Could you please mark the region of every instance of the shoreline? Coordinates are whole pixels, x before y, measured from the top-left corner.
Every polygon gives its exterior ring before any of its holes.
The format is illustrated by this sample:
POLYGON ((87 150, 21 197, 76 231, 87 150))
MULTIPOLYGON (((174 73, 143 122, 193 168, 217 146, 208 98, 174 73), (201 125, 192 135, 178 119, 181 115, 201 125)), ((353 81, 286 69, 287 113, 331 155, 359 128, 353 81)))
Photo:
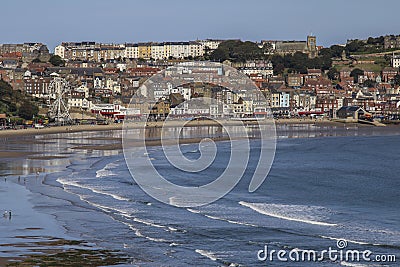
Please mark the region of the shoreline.
MULTIPOLYGON (((41 193, 35 190, 32 190, 31 185, 42 183, 45 177, 35 177, 33 173, 18 177, 14 175, 10 176, 5 176, 0 182, 0 240, 2 240, 0 248, 0 266, 42 266, 43 264, 53 266, 70 266, 71 264, 75 266, 105 266, 124 265, 133 262, 131 258, 121 250, 116 250, 108 249, 81 236, 75 234, 71 234, 63 222, 59 220, 57 215, 45 212, 37 208, 38 202, 35 201, 41 197, 41 193), (7 210, 7 216, 2 214, 7 210)), ((43 199, 39 203, 43 201, 48 203, 49 206, 58 205, 43 199)), ((45 176, 52 172, 45 171, 45 176)))
MULTIPOLYGON (((147 122, 145 127, 145 122, 134 122, 125 127, 123 123, 118 124, 114 123, 107 125, 79 125, 57 126, 40 129, 31 128, 15 130, 0 130, 0 138, 16 137, 21 136, 33 136, 50 134, 71 133, 81 132, 98 131, 121 130, 128 126, 131 129, 151 128, 172 127, 189 127, 212 126, 216 126, 220 125, 216 121, 208 120, 203 121, 167 121, 164 125, 164 121, 154 122, 147 122)), ((375 127, 370 125, 355 123, 345 123, 328 120, 314 119, 274 119, 273 121, 275 125, 291 125, 295 124, 302 125, 307 125, 314 124, 318 126, 347 126, 370 127, 375 127)), ((242 125, 242 121, 236 121, 228 120, 223 122, 229 126, 242 125)), ((254 125, 258 122, 250 121, 245 121, 244 125, 254 125)), ((391 125, 388 127, 396 127, 396 125, 391 125)), ((267 121, 269 124, 271 121, 267 121)))
MULTIPOLYGON (((378 127, 371 125, 355 123, 346 123, 317 119, 310 120, 288 119, 274 120, 277 140, 287 138, 310 138, 323 137, 346 136, 367 136, 396 135, 400 135, 400 128, 395 125, 389 125, 386 127, 378 127)), ((144 122, 136 122, 129 125, 118 124, 102 125, 87 125, 59 126, 50 128, 38 129, 12 130, 6 130, 0 131, 0 139, 11 144, 23 144, 30 143, 41 144, 45 141, 34 139, 36 137, 54 134, 67 134, 91 132, 107 132, 141 129, 144 127, 144 122)), ((106 141, 109 143, 97 144, 88 144, 82 143, 69 147, 73 150, 112 151, 118 151, 123 149, 122 138, 117 136, 104 138, 90 137, 83 138, 92 141, 98 140, 101 141, 106 141)), ((147 122, 146 129, 154 129, 161 130, 164 126, 165 128, 198 127, 209 127, 221 125, 214 121, 170 121, 165 125, 161 122, 147 122)), ((0 158, 26 158, 32 160, 47 160, 62 159, 67 158, 63 155, 53 156, 42 156, 40 152, 7 150, 0 149, 0 158)), ((190 137, 180 138, 179 144, 187 144, 198 143, 206 138, 216 141, 230 141, 229 137, 225 136, 194 136, 190 137)), ((173 140, 166 139, 161 142, 160 136, 146 140, 146 146, 155 146, 175 144, 173 140)), ((233 121, 229 121, 228 126, 242 125, 241 122, 233 121)), ((129 145, 142 144, 141 140, 132 140, 129 145)), ((256 122, 248 122, 246 126, 256 125, 256 122)), ((256 139, 259 137, 249 137, 251 139, 256 139)))

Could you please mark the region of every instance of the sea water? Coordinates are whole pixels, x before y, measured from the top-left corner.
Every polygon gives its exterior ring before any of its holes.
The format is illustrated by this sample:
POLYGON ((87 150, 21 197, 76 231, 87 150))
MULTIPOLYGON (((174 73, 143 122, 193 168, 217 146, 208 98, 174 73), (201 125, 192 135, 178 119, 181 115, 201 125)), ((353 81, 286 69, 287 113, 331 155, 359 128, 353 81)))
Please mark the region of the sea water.
MULTIPOLYGON (((332 247, 337 249, 337 240, 346 239, 348 249, 369 250, 376 254, 391 254, 400 256, 400 205, 399 201, 400 177, 400 135, 374 136, 345 136, 319 137, 318 129, 313 138, 282 138, 278 140, 275 159, 268 177, 259 189, 253 193, 248 193, 248 185, 255 168, 260 144, 259 140, 251 140, 252 154, 244 176, 237 186, 223 198, 209 205, 193 208, 179 208, 158 202, 146 194, 132 179, 121 152, 107 154, 90 151, 72 151, 68 150, 70 139, 60 139, 58 146, 70 152, 66 169, 48 174, 41 185, 30 183, 27 188, 43 196, 36 199, 37 209, 45 213, 54 214, 69 233, 109 249, 119 250, 130 256, 133 263, 143 266, 345 266, 382 266, 373 262, 348 263, 339 260, 333 261, 327 258, 319 262, 296 262, 260 261, 256 254, 266 246, 275 250, 310 250, 321 251, 332 247), (55 205, 51 205, 53 199, 58 199, 55 205)), ((185 173, 169 165, 161 147, 156 146, 148 148, 148 154, 157 170, 173 183, 189 186, 199 186, 210 182, 221 173, 229 160, 231 152, 229 142, 217 142, 218 154, 212 168, 201 173, 185 173)), ((183 154, 192 159, 198 157, 198 144, 185 144, 180 146, 183 154)))

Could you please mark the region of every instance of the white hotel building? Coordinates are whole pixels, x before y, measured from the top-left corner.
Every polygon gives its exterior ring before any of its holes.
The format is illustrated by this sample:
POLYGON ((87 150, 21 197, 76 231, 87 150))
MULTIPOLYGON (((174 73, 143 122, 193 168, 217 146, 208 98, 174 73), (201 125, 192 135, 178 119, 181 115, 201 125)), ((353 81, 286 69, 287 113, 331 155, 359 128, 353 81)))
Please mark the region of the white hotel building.
POLYGON ((137 59, 145 56, 139 51, 149 51, 146 55, 146 59, 157 59, 155 60, 172 58, 181 59, 190 57, 194 58, 204 56, 205 50, 208 49, 216 49, 221 41, 213 40, 207 40, 203 41, 175 42, 149 43, 129 43, 117 45, 108 45, 108 46, 98 43, 90 42, 72 43, 74 42, 60 44, 55 49, 55 54, 66 60, 71 59, 100 60, 100 58, 109 59, 117 58, 120 56, 132 59, 137 59), (118 55, 113 55, 114 50, 118 50, 118 55), (97 56, 90 54, 95 52, 99 53, 97 56))

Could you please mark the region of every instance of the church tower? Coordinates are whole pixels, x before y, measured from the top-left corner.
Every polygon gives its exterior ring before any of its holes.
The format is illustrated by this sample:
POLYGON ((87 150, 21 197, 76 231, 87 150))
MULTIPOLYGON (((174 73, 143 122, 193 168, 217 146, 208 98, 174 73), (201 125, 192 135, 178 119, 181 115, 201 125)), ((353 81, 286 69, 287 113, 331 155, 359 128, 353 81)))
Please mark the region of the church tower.
POLYGON ((316 57, 317 55, 316 38, 316 36, 309 35, 308 37, 307 35, 307 49, 309 53, 309 57, 312 58, 316 57))

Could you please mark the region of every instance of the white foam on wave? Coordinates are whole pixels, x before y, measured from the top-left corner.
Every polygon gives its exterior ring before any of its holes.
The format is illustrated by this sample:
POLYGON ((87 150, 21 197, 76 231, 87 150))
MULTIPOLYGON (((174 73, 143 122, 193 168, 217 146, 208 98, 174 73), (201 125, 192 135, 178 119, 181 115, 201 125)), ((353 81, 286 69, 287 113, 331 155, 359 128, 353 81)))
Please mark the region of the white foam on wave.
POLYGON ((154 238, 147 236, 145 238, 151 241, 155 242, 166 243, 170 243, 170 241, 164 239, 158 238, 154 238))
POLYGON ((218 258, 218 256, 214 253, 213 252, 199 249, 196 249, 195 252, 213 261, 218 261, 223 262, 224 267, 225 266, 234 267, 242 266, 240 264, 234 263, 225 262, 222 258, 218 258))
POLYGON ((100 178, 112 176, 116 176, 117 175, 110 170, 104 169, 103 167, 103 169, 96 171, 96 178, 100 178))
POLYGON ((131 199, 120 196, 119 195, 104 191, 100 190, 100 189, 81 184, 75 181, 69 181, 65 179, 60 177, 56 181, 62 184, 65 189, 65 185, 70 186, 86 189, 98 194, 106 195, 111 197, 117 200, 122 201, 131 201, 131 199))
POLYGON ((196 249, 195 252, 203 256, 208 258, 213 261, 217 261, 218 259, 214 254, 214 253, 204 250, 196 249))
POLYGON ((121 215, 126 218, 130 219, 134 218, 132 215, 127 212, 123 211, 121 211, 121 215))
POLYGON ((374 266, 378 266, 376 265, 368 265, 353 263, 348 262, 344 261, 340 262, 341 267, 342 266, 355 267, 359 267, 374 266))
POLYGON ((139 231, 140 230, 136 228, 132 225, 128 223, 122 222, 126 225, 132 230, 133 230, 136 236, 142 238, 144 238, 150 241, 162 243, 169 243, 170 245, 175 243, 173 243, 167 240, 159 238, 155 238, 148 236, 146 236, 139 231))
POLYGON ((192 213, 204 215, 206 217, 211 219, 223 221, 233 224, 248 226, 254 227, 258 227, 258 225, 247 223, 243 222, 235 221, 228 219, 220 217, 210 215, 202 213, 201 211, 196 210, 188 208, 187 210, 192 213))
POLYGON ((192 213, 198 214, 202 214, 201 213, 200 211, 188 208, 187 210, 192 213))
POLYGON ((115 163, 111 162, 112 163, 107 164, 104 168, 97 171, 96 172, 96 178, 101 178, 111 176, 115 176, 116 174, 112 172, 112 169, 114 169, 118 167, 119 165, 115 163))
POLYGON ((243 225, 245 226, 258 227, 257 225, 248 223, 240 222, 227 219, 219 217, 208 215, 204 215, 207 217, 211 219, 224 221, 232 224, 243 225))
MULTIPOLYGON (((86 200, 84 196, 82 195, 83 196, 79 196, 81 200, 86 202, 95 207, 107 212, 113 211, 117 211, 119 213, 124 217, 131 218, 133 218, 133 221, 141 223, 150 226, 164 229, 165 231, 169 231, 173 232, 178 230, 174 228, 171 228, 175 230, 173 230, 169 227, 164 226, 155 224, 144 220, 141 220, 137 218, 135 218, 127 212, 123 210, 114 207, 110 207, 99 204, 86 200)), ((135 235, 139 237, 144 238, 150 241, 157 242, 166 243, 170 243, 170 246, 174 246, 178 245, 167 240, 160 238, 155 238, 148 236, 143 235, 140 231, 131 224, 121 221, 117 220, 120 222, 128 226, 129 226, 130 229, 134 231, 135 235)))
POLYGON ((365 242, 361 241, 357 241, 345 238, 338 238, 326 236, 319 236, 322 238, 337 241, 341 240, 345 240, 349 243, 351 243, 361 245, 378 246, 385 246, 384 244, 372 243, 365 242))
POLYGON ((124 222, 121 222, 126 225, 133 231, 134 231, 135 235, 138 237, 144 238, 146 237, 142 234, 141 233, 139 230, 132 225, 128 223, 124 222))
POLYGON ((145 224, 145 225, 154 227, 159 228, 165 229, 167 227, 163 225, 159 225, 152 222, 136 218, 134 218, 133 221, 143 224, 145 224))
MULTIPOLYGON (((162 229, 165 231, 170 232, 178 232, 179 230, 173 227, 167 226, 162 225, 154 223, 154 222, 137 218, 134 218, 133 221, 149 226, 157 228, 162 229)), ((185 231, 180 231, 183 232, 185 231)))
MULTIPOLYGON (((80 198, 80 200, 85 202, 93 206, 102 210, 102 211, 109 212, 113 211, 117 212, 122 216, 129 219, 135 218, 130 214, 138 211, 136 210, 131 210, 129 211, 115 207, 105 206, 88 200, 88 198, 93 197, 90 195, 78 194, 64 187, 64 191, 65 190, 70 193, 76 195, 80 198)), ((65 184, 75 186, 76 183, 72 182, 66 182, 64 181, 65 184)), ((85 187, 78 186, 77 187, 83 188, 85 187)), ((57 181, 63 184, 64 185, 62 182, 57 180, 57 181)), ((90 191, 94 192, 93 190, 90 191)))
POLYGON ((321 212, 322 207, 296 205, 269 204, 267 203, 251 203, 240 201, 239 204, 243 206, 247 207, 261 214, 280 219, 315 225, 326 226, 332 227, 338 225, 331 223, 323 222, 315 220, 316 216, 321 212))
POLYGON ((168 229, 172 232, 178 232, 178 229, 173 227, 168 226, 168 229))
POLYGON ((87 195, 79 195, 80 199, 85 202, 89 204, 106 212, 116 211, 117 212, 122 216, 129 219, 134 218, 130 213, 125 210, 119 209, 120 208, 106 206, 87 200, 86 197, 91 197, 87 195))
MULTIPOLYGON (((238 267, 241 266, 240 264, 231 262, 227 262, 222 259, 223 258, 218 258, 218 256, 214 253, 213 252, 199 249, 196 249, 195 252, 213 261, 219 261, 223 263, 223 267, 224 266, 234 267, 238 267)), ((222 265, 220 265, 218 266, 222 266, 222 265)))

